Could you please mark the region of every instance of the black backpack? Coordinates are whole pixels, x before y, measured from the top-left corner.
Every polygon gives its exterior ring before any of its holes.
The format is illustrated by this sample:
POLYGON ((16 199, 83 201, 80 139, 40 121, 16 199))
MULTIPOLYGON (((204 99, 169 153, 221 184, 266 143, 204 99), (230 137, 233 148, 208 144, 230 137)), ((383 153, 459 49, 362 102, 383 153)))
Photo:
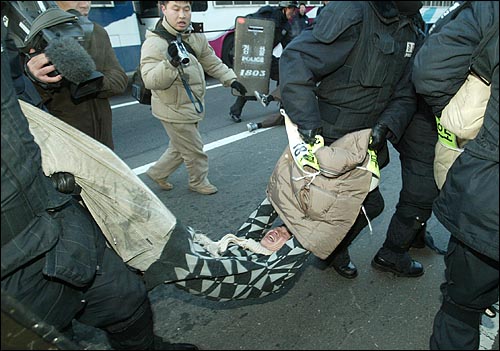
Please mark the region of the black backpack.
MULTIPOLYGON (((150 89, 145 88, 140 69, 140 63, 137 67, 135 72, 132 77, 132 89, 131 94, 140 104, 151 105, 151 98, 152 94, 150 89)), ((177 39, 174 35, 165 30, 161 24, 161 18, 157 23, 154 32, 169 42, 177 39)), ((196 58, 196 54, 190 45, 184 42, 183 43, 187 51, 194 55, 196 58)))
POLYGON ((131 94, 140 104, 151 105, 151 98, 152 94, 150 89, 145 88, 143 80, 141 74, 140 69, 140 65, 138 65, 135 72, 132 77, 132 85, 131 90, 132 88, 131 94))

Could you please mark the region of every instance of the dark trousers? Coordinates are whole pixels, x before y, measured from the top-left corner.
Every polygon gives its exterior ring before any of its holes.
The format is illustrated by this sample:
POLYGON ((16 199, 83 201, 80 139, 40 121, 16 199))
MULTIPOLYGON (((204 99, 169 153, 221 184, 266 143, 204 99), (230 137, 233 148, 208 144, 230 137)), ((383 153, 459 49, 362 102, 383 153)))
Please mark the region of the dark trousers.
POLYGON ((424 162, 410 158, 400 156, 401 164, 402 186, 395 212, 388 227, 385 240, 382 248, 378 251, 378 255, 384 258, 385 260, 395 264, 401 270, 406 270, 410 268, 412 261, 408 251, 413 242, 420 236, 419 240, 422 240, 425 235, 426 221, 430 218, 432 211, 432 204, 438 194, 438 190, 434 180, 432 163, 424 162))
POLYGON ((397 265, 400 270, 407 270, 412 263, 408 251, 413 241, 417 238, 423 242, 425 234, 426 223, 432 212, 432 205, 439 193, 434 178, 433 162, 435 145, 437 141, 437 132, 435 122, 432 115, 428 113, 416 113, 407 128, 400 141, 395 147, 399 153, 401 168, 402 187, 399 196, 399 200, 387 231, 386 238, 382 248, 378 251, 378 255, 397 265))
POLYGON ((398 204, 396 206, 396 213, 402 218, 412 218, 419 217, 422 222, 426 222, 430 218, 432 211, 432 205, 439 192, 434 179, 433 170, 433 164, 419 161, 411 158, 400 157, 401 163, 402 188, 400 192, 398 204))
POLYGON ((445 259, 445 282, 440 286, 443 297, 443 303, 434 320, 433 332, 430 338, 430 350, 477 350, 479 346, 479 327, 482 314, 486 308, 497 302, 499 294, 499 270, 498 262, 473 250, 465 244, 457 240, 452 234, 448 245, 448 249, 445 259))
MULTIPOLYGON (((230 114, 240 117, 243 109, 247 101, 255 101, 258 99, 253 95, 251 96, 237 96, 236 100, 230 108, 230 114)), ((273 56, 272 60, 271 69, 271 74, 270 78, 276 81, 279 86, 279 59, 273 56)), ((276 97, 281 101, 281 95, 278 88, 270 94, 276 97)))
POLYGON ((435 145, 437 141, 437 132, 435 122, 432 115, 421 113, 416 113, 407 128, 400 141, 395 147, 400 154, 402 185, 396 210, 396 214, 401 218, 406 219, 419 217, 422 222, 426 222, 430 218, 432 210, 432 204, 439 192, 434 179, 433 167, 435 152, 435 145))
MULTIPOLYGON (((336 266, 344 266, 349 263, 350 259, 348 248, 351 243, 368 224, 367 220, 364 213, 361 210, 355 222, 344 238, 334 251, 326 260, 327 264, 332 264, 336 266)), ((380 192, 378 187, 370 192, 363 203, 367 215, 370 221, 377 217, 384 209, 384 200, 380 192)))
MULTIPOLYGON (((144 282, 137 274, 128 269, 120 257, 111 249, 106 247, 103 255, 102 264, 96 274, 94 279, 87 287, 79 288, 58 280, 52 280, 43 275, 45 260, 44 255, 25 266, 6 278, 2 279, 2 289, 46 323, 52 325, 59 330, 71 330, 72 320, 76 319, 85 324, 105 330, 114 348, 119 349, 141 349, 149 346, 153 340, 152 315, 144 282), (130 328, 134 329, 134 333, 125 331, 130 328)), ((98 240, 105 241, 103 233, 97 233, 98 240)))
POLYGON ((232 115, 241 116, 242 111, 247 101, 251 100, 256 101, 256 97, 252 96, 238 96, 233 104, 230 108, 230 114, 232 115))

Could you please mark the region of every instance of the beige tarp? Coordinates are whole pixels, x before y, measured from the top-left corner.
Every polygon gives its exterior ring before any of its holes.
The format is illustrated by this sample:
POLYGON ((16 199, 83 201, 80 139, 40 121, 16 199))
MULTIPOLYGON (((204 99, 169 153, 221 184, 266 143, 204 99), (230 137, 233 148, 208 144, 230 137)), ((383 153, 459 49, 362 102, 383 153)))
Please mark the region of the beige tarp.
POLYGON ((30 130, 41 149, 43 171, 48 176, 56 172, 68 172, 74 175, 77 183, 82 188, 81 195, 86 205, 107 239, 109 244, 122 258, 128 265, 143 271, 158 259, 176 224, 176 218, 157 197, 132 171, 112 150, 76 129, 47 113, 22 101, 18 101, 29 122, 30 130))

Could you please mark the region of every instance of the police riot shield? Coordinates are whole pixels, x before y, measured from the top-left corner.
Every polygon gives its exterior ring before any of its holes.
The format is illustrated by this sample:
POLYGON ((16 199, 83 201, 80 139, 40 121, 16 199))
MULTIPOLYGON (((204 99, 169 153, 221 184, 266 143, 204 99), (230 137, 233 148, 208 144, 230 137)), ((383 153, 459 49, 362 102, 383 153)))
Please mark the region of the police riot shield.
MULTIPOLYGON (((271 64, 275 24, 272 20, 238 17, 237 16, 235 26, 235 44, 234 69, 239 81, 246 87, 247 91, 246 96, 254 96, 254 90, 268 95, 269 90, 269 85, 271 64)), ((239 93, 232 88, 233 95, 239 95, 239 93)))
POLYGON ((1 295, 1 350, 87 350, 91 348, 90 344, 81 344, 72 340, 57 330, 54 326, 44 322, 25 306, 21 304, 18 300, 6 292, 2 288, 1 295))

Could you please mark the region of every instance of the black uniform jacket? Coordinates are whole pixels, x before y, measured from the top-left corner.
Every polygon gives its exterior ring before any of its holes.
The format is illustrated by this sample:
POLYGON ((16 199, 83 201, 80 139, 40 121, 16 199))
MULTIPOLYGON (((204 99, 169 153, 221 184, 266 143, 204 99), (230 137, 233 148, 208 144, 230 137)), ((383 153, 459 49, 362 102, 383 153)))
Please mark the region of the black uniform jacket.
MULTIPOLYGON (((349 132, 373 127, 377 121, 385 122, 390 128, 391 132, 390 142, 397 143, 416 110, 416 95, 410 80, 411 76, 411 65, 418 42, 422 38, 417 23, 422 20, 418 11, 412 16, 401 15, 393 2, 342 2, 329 2, 312 29, 306 29, 286 47, 280 61, 280 82, 283 104, 289 116, 300 128, 307 129, 323 128, 323 135, 326 140, 335 140, 349 132)), ((380 160, 379 154, 379 161, 383 166, 387 160, 380 160)))
POLYGON ((456 238, 476 250, 498 261, 499 255, 499 114, 498 106, 499 92, 499 74, 498 70, 499 54, 498 18, 499 10, 499 3, 495 1, 474 1, 460 11, 454 20, 447 23, 438 31, 431 34, 415 58, 413 78, 417 92, 422 94, 435 113, 439 114, 463 83, 470 71, 491 83, 491 93, 485 113, 483 125, 475 139, 467 143, 464 151, 458 158, 448 172, 446 181, 433 208, 435 215, 456 238))

